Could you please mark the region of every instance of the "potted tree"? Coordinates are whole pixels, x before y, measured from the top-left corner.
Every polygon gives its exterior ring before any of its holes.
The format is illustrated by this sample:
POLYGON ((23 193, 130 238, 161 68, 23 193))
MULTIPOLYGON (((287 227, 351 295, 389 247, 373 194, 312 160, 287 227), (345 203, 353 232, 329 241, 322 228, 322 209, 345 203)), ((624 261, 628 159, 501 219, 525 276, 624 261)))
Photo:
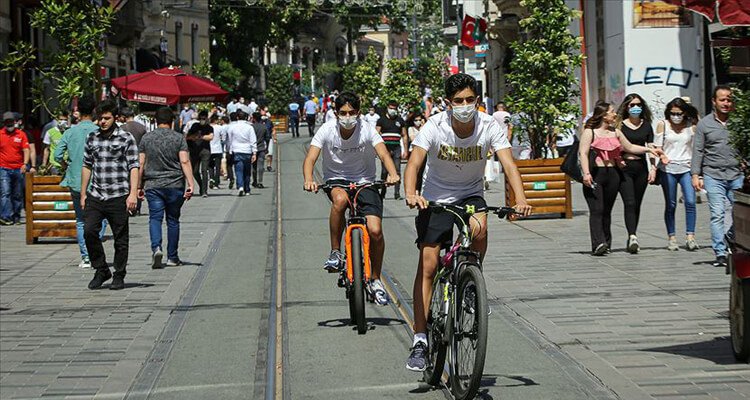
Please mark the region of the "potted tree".
MULTIPOLYGON (((531 159, 515 161, 522 175, 526 197, 535 208, 535 214, 556 214, 572 219, 572 203, 569 178, 559 170, 563 158, 550 158, 555 136, 574 127, 576 119, 569 116, 580 116, 580 109, 572 100, 581 93, 574 70, 584 61, 579 51, 581 40, 570 33, 569 27, 573 20, 580 17, 580 12, 569 8, 563 0, 522 0, 520 4, 527 9, 527 16, 519 21, 521 32, 520 39, 510 44, 514 55, 510 65, 511 72, 506 76, 512 90, 506 101, 516 114, 514 119, 513 136, 518 135, 530 145, 531 159)), ((515 196, 506 177, 506 205, 515 204, 515 196)))
POLYGON ((288 132, 288 105, 292 98, 292 92, 294 83, 293 78, 293 71, 292 67, 287 65, 276 64, 268 67, 267 82, 267 89, 264 95, 268 101, 269 110, 272 116, 271 118, 277 132, 288 132))
POLYGON ((744 165, 745 178, 743 188, 734 192, 735 200, 733 212, 735 235, 732 245, 733 255, 729 258, 730 288, 730 302, 729 306, 730 330, 734 356, 741 361, 747 361, 750 356, 750 168, 746 167, 750 159, 750 128, 746 125, 750 117, 750 89, 746 90, 734 89, 735 111, 731 113, 727 126, 730 133, 730 142, 737 151, 738 156, 744 165))

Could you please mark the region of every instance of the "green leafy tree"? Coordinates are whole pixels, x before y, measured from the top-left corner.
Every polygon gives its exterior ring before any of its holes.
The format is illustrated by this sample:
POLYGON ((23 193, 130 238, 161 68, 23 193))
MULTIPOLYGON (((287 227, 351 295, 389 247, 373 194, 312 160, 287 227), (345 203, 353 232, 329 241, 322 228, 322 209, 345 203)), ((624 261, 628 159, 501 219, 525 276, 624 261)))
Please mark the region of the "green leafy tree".
POLYGON ((533 158, 544 157, 547 144, 553 140, 554 132, 574 128, 575 121, 565 121, 564 115, 580 115, 580 108, 570 100, 580 94, 580 88, 574 72, 584 59, 579 53, 580 39, 572 35, 568 28, 573 20, 580 17, 581 13, 566 6, 564 0, 521 0, 520 4, 528 10, 528 16, 520 21, 519 25, 526 35, 526 39, 517 41, 510 45, 515 55, 510 65, 512 72, 506 76, 511 86, 511 93, 506 99, 513 111, 519 113, 520 122, 518 131, 529 140, 533 158))
POLYGON ((420 58, 417 65, 416 76, 420 83, 420 88, 423 89, 427 87, 431 89, 433 98, 441 97, 444 96, 444 81, 448 74, 448 70, 447 65, 442 58, 432 57, 424 57, 420 58))
POLYGON ((274 115, 278 115, 285 114, 289 103, 292 97, 293 79, 293 69, 286 65, 276 64, 268 67, 267 82, 267 89, 264 95, 268 101, 269 111, 274 115))
POLYGON ((385 81, 380 90, 380 100, 382 104, 386 104, 391 101, 395 101, 404 109, 410 110, 420 105, 421 99, 419 81, 415 75, 413 61, 409 59, 391 59, 386 62, 387 76, 385 81))
POLYGON ((110 31, 115 17, 115 11, 110 7, 98 7, 88 0, 72 0, 68 1, 42 0, 38 8, 31 13, 31 27, 41 30, 56 42, 57 50, 45 55, 41 62, 36 56, 38 51, 31 44, 20 41, 13 43, 14 50, 0 61, 0 70, 14 73, 14 79, 27 71, 33 72, 34 78, 32 82, 31 92, 35 110, 42 106, 48 113, 53 115, 70 104, 73 98, 98 91, 100 87, 98 66, 104 56, 102 41, 110 31), (50 98, 48 89, 54 94, 50 98))
POLYGON ((371 46, 368 51, 367 55, 363 61, 347 65, 344 69, 344 89, 351 91, 359 95, 362 100, 363 107, 369 106, 377 95, 380 89, 381 73, 381 63, 378 55, 371 46))
POLYGON ((208 50, 202 49, 200 52, 200 63, 194 66, 193 70, 194 74, 208 79, 212 79, 212 74, 210 60, 210 56, 208 50))
POLYGON ((747 165, 750 161, 750 127, 747 122, 750 121, 750 89, 745 89, 733 88, 733 97, 735 110, 729 114, 729 119, 727 123, 727 127, 730 133, 730 142, 737 151, 740 161, 745 164, 745 178, 746 176, 744 190, 750 194, 750 169, 747 165))

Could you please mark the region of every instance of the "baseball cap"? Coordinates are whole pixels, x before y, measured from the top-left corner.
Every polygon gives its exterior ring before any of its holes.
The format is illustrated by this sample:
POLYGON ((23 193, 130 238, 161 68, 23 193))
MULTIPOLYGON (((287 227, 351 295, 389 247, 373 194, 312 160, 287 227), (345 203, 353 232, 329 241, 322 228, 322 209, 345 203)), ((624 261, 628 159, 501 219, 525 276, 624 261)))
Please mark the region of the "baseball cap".
POLYGON ((10 120, 16 120, 14 112, 6 111, 2 116, 3 121, 10 120))

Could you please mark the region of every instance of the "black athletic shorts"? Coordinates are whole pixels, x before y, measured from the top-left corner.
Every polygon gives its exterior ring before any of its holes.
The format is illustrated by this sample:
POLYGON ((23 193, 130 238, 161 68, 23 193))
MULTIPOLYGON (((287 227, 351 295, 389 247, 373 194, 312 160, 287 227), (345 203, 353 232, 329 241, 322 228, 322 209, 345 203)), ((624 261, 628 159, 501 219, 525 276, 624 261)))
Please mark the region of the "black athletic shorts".
MULTIPOLYGON (((377 190, 371 187, 368 187, 361 190, 357 199, 357 205, 359 214, 376 216, 382 219, 383 211, 383 202, 377 190)), ((343 180, 330 180, 325 183, 328 184, 349 184, 350 182, 343 180)), ((352 202, 354 201, 354 195, 356 194, 356 190, 347 190, 348 193, 352 202)), ((328 196, 330 200, 332 200, 331 193, 331 189, 325 189, 325 192, 328 196)))
MULTIPOLYGON (((428 208, 421 210, 415 220, 417 235, 416 243, 439 244, 452 241, 455 215, 447 211, 437 212, 428 208)), ((452 204, 459 205, 473 205, 478 209, 482 209, 487 207, 485 199, 480 196, 474 196, 459 201, 452 204)))

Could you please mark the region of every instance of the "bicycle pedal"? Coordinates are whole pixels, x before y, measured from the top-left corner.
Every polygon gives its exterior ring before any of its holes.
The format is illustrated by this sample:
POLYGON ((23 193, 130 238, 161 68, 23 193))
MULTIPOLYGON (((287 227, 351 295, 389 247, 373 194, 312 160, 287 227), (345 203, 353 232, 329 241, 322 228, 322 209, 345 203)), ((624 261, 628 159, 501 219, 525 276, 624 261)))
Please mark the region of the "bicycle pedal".
POLYGON ((345 288, 347 286, 346 283, 346 278, 343 276, 339 276, 339 277, 337 281, 337 286, 341 288, 345 288))

